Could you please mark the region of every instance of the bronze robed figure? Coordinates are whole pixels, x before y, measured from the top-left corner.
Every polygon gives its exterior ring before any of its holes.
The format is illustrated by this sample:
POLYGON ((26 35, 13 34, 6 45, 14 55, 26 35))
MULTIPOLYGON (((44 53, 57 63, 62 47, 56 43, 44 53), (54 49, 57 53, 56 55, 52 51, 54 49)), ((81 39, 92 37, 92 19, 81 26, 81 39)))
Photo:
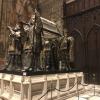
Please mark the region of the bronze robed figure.
POLYGON ((50 45, 49 58, 49 66, 48 70, 53 71, 58 71, 59 69, 59 53, 58 55, 59 51, 59 43, 58 45, 59 41, 56 40, 58 39, 55 39, 50 41, 50 45))
POLYGON ((7 65, 6 69, 9 70, 20 70, 20 71, 24 70, 35 71, 40 70, 40 54, 43 47, 42 44, 43 25, 39 14, 35 9, 35 18, 33 24, 31 22, 27 23, 22 22, 24 21, 19 21, 15 28, 14 29, 10 27, 8 27, 11 32, 11 34, 9 36, 9 40, 11 40, 9 44, 8 53, 8 58, 7 65), (31 29, 32 33, 30 31, 31 29), (28 29, 25 29, 26 28, 28 29))
POLYGON ((33 25, 34 23, 33 32, 33 37, 32 35, 33 38, 32 51, 31 64, 28 70, 31 70, 36 71, 41 70, 40 65, 40 55, 43 48, 42 41, 43 29, 43 25, 41 20, 40 15, 37 11, 36 9, 35 11, 35 19, 33 25))
POLYGON ((9 36, 10 40, 9 42, 8 53, 8 59, 7 68, 5 69, 10 70, 14 70, 20 68, 22 68, 22 57, 21 53, 23 52, 23 46, 21 38, 22 40, 21 36, 21 32, 19 24, 15 29, 10 28, 12 27, 7 27, 10 29, 11 33, 9 36))
POLYGON ((59 54, 60 58, 59 61, 60 59, 60 65, 62 70, 71 71, 73 68, 72 63, 73 65, 74 59, 74 51, 73 47, 74 43, 74 38, 72 37, 67 36, 63 36, 62 38, 61 36, 60 45, 60 49, 58 50, 60 50, 59 54))

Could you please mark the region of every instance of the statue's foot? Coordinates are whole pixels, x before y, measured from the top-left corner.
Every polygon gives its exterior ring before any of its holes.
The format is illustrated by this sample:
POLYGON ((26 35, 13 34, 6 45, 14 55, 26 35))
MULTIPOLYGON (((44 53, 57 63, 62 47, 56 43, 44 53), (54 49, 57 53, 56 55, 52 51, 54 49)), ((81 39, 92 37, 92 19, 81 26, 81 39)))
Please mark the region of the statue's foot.
POLYGON ((2 69, 6 71, 8 67, 6 67, 4 68, 2 69))
POLYGON ((32 71, 33 72, 42 71, 43 69, 39 67, 38 68, 30 67, 29 68, 25 68, 22 70, 23 72, 26 71, 31 72, 32 71))
POLYGON ((22 71, 22 68, 16 68, 15 71, 22 71))
POLYGON ((63 70, 65 71, 69 71, 69 68, 67 67, 63 70))
POLYGON ((70 66, 68 68, 70 72, 72 70, 70 66))
POLYGON ((30 67, 29 68, 25 68, 21 71, 27 71, 25 72, 29 71, 27 72, 34 71, 35 71, 34 68, 30 67))
POLYGON ((43 70, 40 66, 39 68, 38 66, 37 71, 42 71, 43 70))
POLYGON ((4 69, 7 71, 13 71, 13 68, 12 67, 8 67, 4 69))

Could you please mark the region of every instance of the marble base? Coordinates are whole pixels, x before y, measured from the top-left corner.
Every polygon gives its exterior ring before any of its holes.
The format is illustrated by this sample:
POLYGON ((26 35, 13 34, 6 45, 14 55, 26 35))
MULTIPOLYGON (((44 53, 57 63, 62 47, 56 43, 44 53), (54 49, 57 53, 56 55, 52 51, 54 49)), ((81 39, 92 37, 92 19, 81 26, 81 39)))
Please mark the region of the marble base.
MULTIPOLYGON (((75 73, 62 73, 56 74, 40 75, 29 76, 21 75, 17 75, 4 73, 0 73, 0 98, 3 98, 5 100, 47 100, 51 99, 51 95, 53 99, 54 98, 59 98, 67 94, 72 93, 73 93, 73 90, 76 94, 78 90, 77 89, 77 83, 74 87, 74 88, 69 91, 64 92, 60 92, 55 89, 57 89, 66 90, 73 86, 75 83, 76 82, 78 81, 78 84, 83 83, 83 73, 81 72, 77 72, 75 73), (49 90, 48 94, 46 94, 42 99, 41 96, 43 96, 47 91, 48 90, 49 90)), ((84 89, 83 86, 78 86, 79 90, 83 90, 84 89)), ((59 100, 61 100, 60 98, 59 100)))

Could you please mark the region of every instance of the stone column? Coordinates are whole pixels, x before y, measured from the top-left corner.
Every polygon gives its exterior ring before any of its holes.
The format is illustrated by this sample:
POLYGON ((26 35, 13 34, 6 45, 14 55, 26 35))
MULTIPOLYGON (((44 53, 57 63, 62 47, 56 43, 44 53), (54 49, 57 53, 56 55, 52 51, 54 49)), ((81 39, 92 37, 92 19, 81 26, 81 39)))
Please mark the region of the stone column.
POLYGON ((4 80, 3 77, 4 79, 4 74, 2 74, 1 83, 1 96, 4 92, 4 80))
MULTIPOLYGON (((82 72, 82 76, 81 85, 84 85, 84 74, 82 72)), ((83 86, 83 90, 85 90, 85 86, 83 86)))
MULTIPOLYGON (((44 95, 46 93, 47 93, 48 89, 47 91, 47 75, 45 75, 44 78, 44 86, 42 94, 44 95)), ((43 97, 45 98, 42 100, 47 100, 47 96, 49 96, 47 94, 43 97)))
POLYGON ((21 81, 21 92, 20 90, 21 94, 21 100, 24 100, 24 83, 23 85, 24 80, 24 76, 22 76, 21 81))
POLYGON ((60 84, 59 75, 57 75, 57 82, 56 89, 58 89, 57 92, 57 99, 61 98, 60 97, 60 91, 58 91, 60 88, 60 84))
POLYGON ((76 86, 75 87, 77 95, 78 93, 78 78, 76 73, 75 75, 75 82, 76 86))
POLYGON ((10 99, 13 95, 13 91, 14 93, 13 89, 13 85, 12 81, 13 79, 13 75, 11 75, 10 82, 10 93, 9 97, 10 99))
POLYGON ((32 88, 31 77, 29 77, 29 82, 28 95, 28 100, 32 100, 32 88))
MULTIPOLYGON (((67 78, 66 89, 67 91, 69 88, 69 76, 70 75, 66 74, 67 78)), ((69 91, 66 92, 69 94, 69 91)))

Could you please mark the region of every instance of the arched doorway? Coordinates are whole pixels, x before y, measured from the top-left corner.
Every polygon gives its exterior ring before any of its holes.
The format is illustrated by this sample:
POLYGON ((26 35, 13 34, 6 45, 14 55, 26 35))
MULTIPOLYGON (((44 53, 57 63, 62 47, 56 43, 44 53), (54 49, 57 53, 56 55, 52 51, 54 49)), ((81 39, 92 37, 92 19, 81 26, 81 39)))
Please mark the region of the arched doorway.
POLYGON ((84 49, 83 38, 82 34, 78 29, 74 29, 71 34, 72 37, 74 37, 74 67, 79 68, 77 69, 83 70, 84 64, 84 49))
POLYGON ((92 27, 87 34, 86 38, 86 42, 87 46, 86 45, 87 51, 87 68, 88 66, 87 70, 88 68, 88 73, 89 73, 91 77, 89 78, 91 79, 90 82, 94 82, 93 81, 92 77, 93 78, 91 75, 95 74, 95 81, 98 83, 100 83, 100 78, 99 80, 100 74, 100 25, 96 24, 92 26, 92 27))

